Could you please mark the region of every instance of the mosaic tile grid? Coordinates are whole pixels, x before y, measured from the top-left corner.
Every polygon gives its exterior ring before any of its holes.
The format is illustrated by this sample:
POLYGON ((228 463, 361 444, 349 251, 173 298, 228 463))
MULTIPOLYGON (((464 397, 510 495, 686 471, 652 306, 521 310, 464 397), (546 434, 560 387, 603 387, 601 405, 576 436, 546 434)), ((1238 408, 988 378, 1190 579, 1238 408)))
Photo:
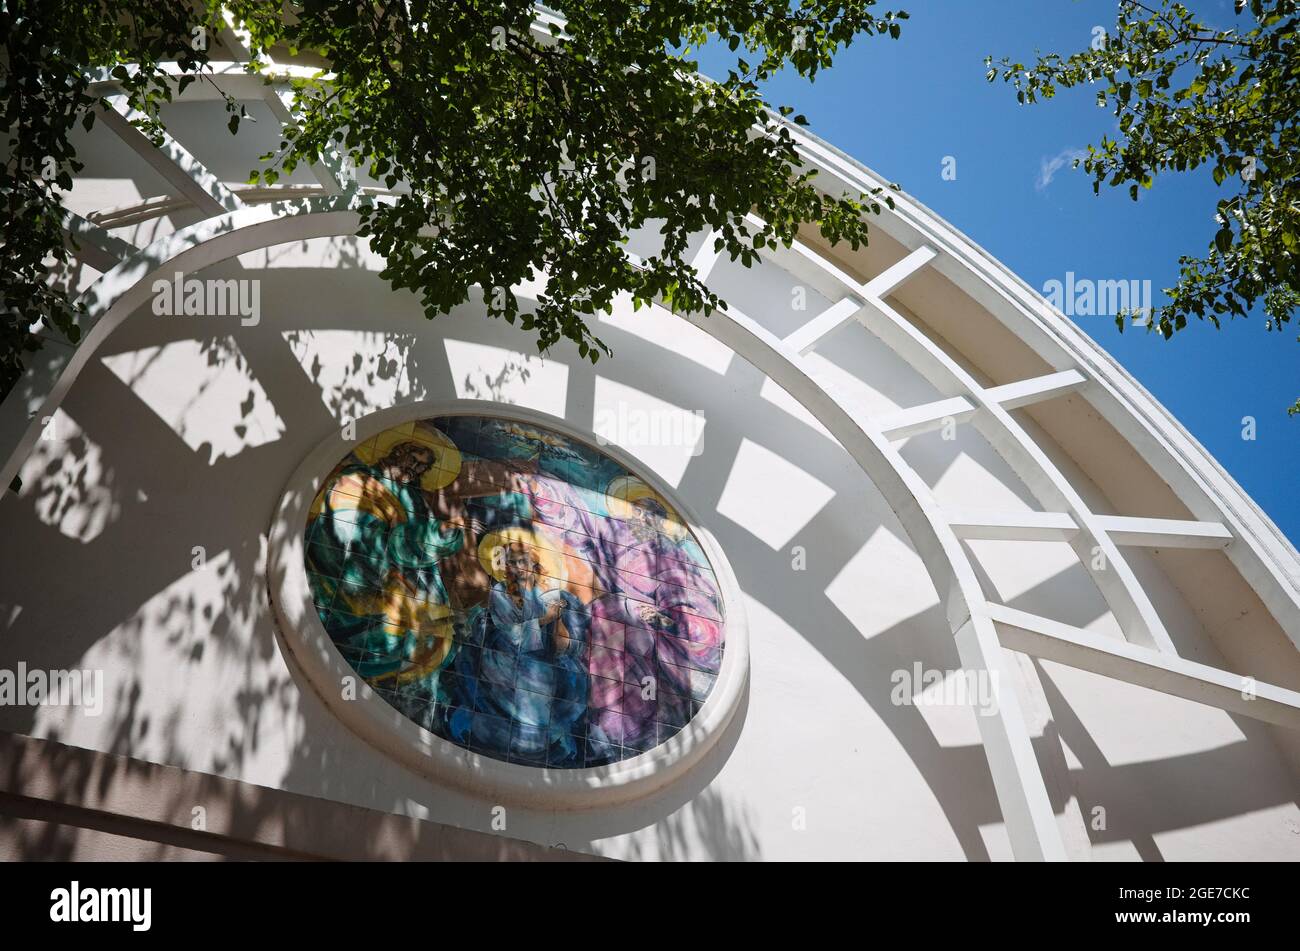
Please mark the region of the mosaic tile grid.
POLYGON ((723 659, 725 621, 714 573, 702 549, 672 505, 635 474, 601 452, 542 426, 483 416, 450 416, 405 423, 359 445, 328 476, 312 507, 305 533, 306 569, 319 617, 342 656, 386 701, 422 727, 451 742, 499 760, 549 768, 595 767, 638 755, 669 739, 691 720, 712 690, 723 659))

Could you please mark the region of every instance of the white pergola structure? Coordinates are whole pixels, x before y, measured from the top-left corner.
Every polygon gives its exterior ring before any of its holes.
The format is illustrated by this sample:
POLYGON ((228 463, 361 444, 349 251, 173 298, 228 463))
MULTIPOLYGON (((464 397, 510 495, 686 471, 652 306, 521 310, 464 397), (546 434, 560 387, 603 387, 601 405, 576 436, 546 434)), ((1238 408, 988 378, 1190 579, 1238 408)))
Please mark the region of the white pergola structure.
MULTIPOLYGON (((940 595, 961 662, 970 673, 998 673, 1005 648, 1294 729, 1300 727, 1300 693, 1182 658, 1125 554, 1126 547, 1221 548, 1296 647, 1300 649, 1300 560, 1284 538, 1208 455, 1145 391, 1058 311, 955 230, 905 195, 875 225, 910 250, 903 259, 863 282, 810 241, 775 254, 775 262, 836 303, 782 339, 737 310, 686 319, 745 358, 788 392, 847 450, 898 516, 940 595), (1078 394, 1151 465, 1195 519, 1096 514, 1011 411, 1069 393, 1078 394), (1078 554, 1125 632, 1123 642, 993 602, 985 594, 963 540, 1067 541, 1078 554), (1051 373, 986 387, 889 300, 904 283, 931 267, 940 272, 1051 367, 1051 373), (953 424, 976 427, 1001 454, 1041 505, 1041 513, 945 509, 898 449, 900 439, 953 424), (853 321, 876 335, 947 396, 885 417, 872 416, 818 380, 805 357, 838 328, 853 321)), ((106 115, 110 128, 182 196, 66 221, 83 261, 104 273, 81 297, 88 314, 81 342, 75 348, 56 338, 34 357, 35 366, 0 408, 0 478, 8 485, 81 370, 120 324, 151 297, 151 282, 179 270, 193 272, 243 253, 291 241, 355 233, 363 203, 383 199, 379 189, 362 189, 337 157, 311 169, 319 184, 237 190, 222 182, 170 135, 157 147, 137 129, 109 78, 100 76, 96 91, 110 95, 116 109, 106 115), (141 248, 108 234, 108 228, 149 219, 186 204, 203 212, 204 219, 141 248)), ((1004 688, 995 715, 976 718, 1014 855, 1021 860, 1057 860, 1067 857, 1018 696, 1004 688)), ((212 80, 230 96, 266 102, 283 121, 295 107, 288 81, 308 70, 263 60, 254 74, 238 30, 231 28, 222 37, 234 60, 215 69, 212 80)), ((867 191, 884 183, 873 173, 801 129, 791 129, 801 156, 828 190, 867 191)), ((694 264, 705 280, 718 261, 710 234, 694 264)))

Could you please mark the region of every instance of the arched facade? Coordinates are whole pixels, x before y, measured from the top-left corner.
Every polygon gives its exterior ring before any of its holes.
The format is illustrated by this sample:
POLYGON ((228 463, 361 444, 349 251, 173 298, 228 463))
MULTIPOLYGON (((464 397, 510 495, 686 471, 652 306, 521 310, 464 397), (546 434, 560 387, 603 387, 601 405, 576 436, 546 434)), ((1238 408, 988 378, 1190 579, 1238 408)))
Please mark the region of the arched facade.
MULTIPOLYGON (((873 243, 855 254, 808 238, 747 271, 697 237, 695 265, 731 308, 706 318, 617 310, 601 327, 616 356, 599 364, 533 356, 526 336, 485 320, 476 302, 433 324, 377 277, 377 261, 355 237, 357 203, 381 199, 380 188, 323 165, 278 188, 235 189, 236 169, 263 148, 207 130, 220 106, 195 87, 162 114, 172 135, 158 151, 123 120, 95 129, 81 150, 89 164, 70 196, 81 253, 72 281, 87 301, 91 324, 77 348, 52 343, 0 411, 4 481, 21 474, 23 489, 0 506, 7 537, 30 540, 30 556, 5 578, 7 656, 34 668, 103 670, 104 712, 52 707, 3 709, 0 730, 99 753, 522 842, 619 858, 1298 858, 1300 823, 1300 558, 1263 513, 1166 412, 1076 326, 952 227, 904 195, 873 224, 873 243), (472 756, 423 770, 428 743, 417 726, 398 724, 363 685, 358 706, 322 686, 338 674, 328 643, 299 637, 306 577, 293 549, 324 458, 368 426, 467 401, 600 442, 679 500, 729 571, 747 648, 690 749, 628 760, 627 778, 505 773, 472 756), (159 314, 159 284, 190 279, 256 283, 257 314, 159 314)), ((799 152, 826 188, 864 191, 881 183, 868 169, 798 129, 799 152)), ((286 88, 253 82, 233 63, 219 81, 271 118, 293 107, 286 88)), ((228 838, 264 846, 231 805, 228 838)), ((649 253, 652 237, 632 235, 633 253, 649 253)), ((273 81, 300 67, 271 65, 273 81)))

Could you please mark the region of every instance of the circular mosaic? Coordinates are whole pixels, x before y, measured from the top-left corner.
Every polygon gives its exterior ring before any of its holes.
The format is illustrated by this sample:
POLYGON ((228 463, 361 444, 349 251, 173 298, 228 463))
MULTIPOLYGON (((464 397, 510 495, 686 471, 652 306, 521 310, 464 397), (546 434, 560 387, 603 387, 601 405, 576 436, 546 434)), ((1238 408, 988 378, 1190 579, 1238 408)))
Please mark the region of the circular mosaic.
POLYGON ((724 644, 723 604, 712 568, 685 521, 665 498, 637 475, 597 449, 535 424, 470 414, 406 422, 356 446, 326 479, 310 510, 305 536, 305 560, 313 601, 326 632, 347 662, 386 701, 417 724, 452 743, 500 760, 548 768, 582 768, 606 765, 646 752, 680 731, 700 709, 718 677, 724 644))

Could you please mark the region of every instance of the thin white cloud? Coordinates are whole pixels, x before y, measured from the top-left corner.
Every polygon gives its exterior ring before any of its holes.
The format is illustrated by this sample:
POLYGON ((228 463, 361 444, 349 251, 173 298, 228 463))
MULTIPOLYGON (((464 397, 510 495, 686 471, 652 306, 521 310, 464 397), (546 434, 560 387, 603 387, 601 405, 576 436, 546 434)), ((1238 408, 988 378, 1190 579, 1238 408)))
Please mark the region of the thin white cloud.
POLYGON ((1086 151, 1075 148, 1066 148, 1053 157, 1040 159, 1040 171, 1034 187, 1038 191, 1043 191, 1051 182, 1059 170, 1075 160, 1086 157, 1086 151))

